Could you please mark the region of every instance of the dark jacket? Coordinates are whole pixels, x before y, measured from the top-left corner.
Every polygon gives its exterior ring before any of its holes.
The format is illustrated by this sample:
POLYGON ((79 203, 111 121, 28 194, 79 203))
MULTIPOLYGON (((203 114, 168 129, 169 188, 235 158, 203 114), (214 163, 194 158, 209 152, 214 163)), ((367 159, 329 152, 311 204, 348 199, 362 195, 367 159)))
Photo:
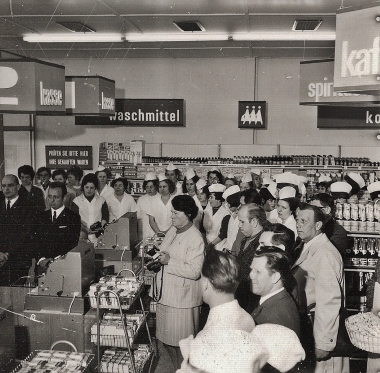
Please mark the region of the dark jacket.
POLYGON ((18 193, 21 197, 29 199, 30 203, 36 210, 37 211, 44 211, 46 207, 45 202, 44 194, 41 188, 34 186, 31 187, 31 191, 29 192, 22 184, 21 186, 18 193))
POLYGON ((330 216, 324 226, 324 232, 332 244, 336 247, 343 257, 345 256, 345 252, 349 243, 349 239, 347 235, 347 231, 331 217, 330 216))

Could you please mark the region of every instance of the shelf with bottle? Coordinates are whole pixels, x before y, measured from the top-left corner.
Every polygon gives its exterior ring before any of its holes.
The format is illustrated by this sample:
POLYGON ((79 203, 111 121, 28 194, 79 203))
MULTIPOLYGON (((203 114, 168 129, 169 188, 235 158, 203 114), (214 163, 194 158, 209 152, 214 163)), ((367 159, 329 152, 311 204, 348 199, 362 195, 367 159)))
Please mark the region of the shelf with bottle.
POLYGON ((366 290, 368 282, 372 279, 374 270, 367 270, 363 269, 359 271, 350 271, 345 270, 345 306, 347 310, 357 312, 366 312, 367 308, 366 290))
POLYGON ((370 269, 374 269, 379 259, 380 253, 380 238, 368 237, 362 236, 360 237, 353 237, 353 242, 352 246, 348 246, 345 253, 344 258, 344 263, 345 269, 354 269, 358 268, 361 269, 365 268, 370 269))

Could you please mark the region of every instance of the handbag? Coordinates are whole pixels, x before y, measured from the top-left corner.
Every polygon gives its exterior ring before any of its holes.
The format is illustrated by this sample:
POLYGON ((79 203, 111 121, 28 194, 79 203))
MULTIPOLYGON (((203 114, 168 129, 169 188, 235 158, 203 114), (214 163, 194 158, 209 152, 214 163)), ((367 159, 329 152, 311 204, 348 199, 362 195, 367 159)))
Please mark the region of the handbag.
MULTIPOLYGON (((334 349, 330 352, 329 357, 351 357, 352 355, 360 350, 352 344, 350 339, 345 325, 345 321, 349 315, 347 309, 342 306, 339 313, 339 324, 336 345, 334 349)), ((309 318, 312 326, 314 323, 315 312, 310 310, 315 307, 315 303, 307 307, 309 318)))

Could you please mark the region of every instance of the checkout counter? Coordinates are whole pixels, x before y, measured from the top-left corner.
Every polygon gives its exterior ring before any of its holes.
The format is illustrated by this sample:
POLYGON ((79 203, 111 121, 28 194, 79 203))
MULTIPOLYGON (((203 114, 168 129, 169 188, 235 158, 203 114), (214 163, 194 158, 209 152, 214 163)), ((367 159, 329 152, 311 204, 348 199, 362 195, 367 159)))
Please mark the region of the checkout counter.
POLYGON ((31 352, 42 349, 50 349, 53 343, 59 340, 64 340, 73 343, 79 352, 94 352, 94 346, 91 342, 91 327, 96 321, 96 310, 90 308, 90 304, 87 295, 90 285, 106 274, 116 274, 124 269, 130 269, 137 273, 141 270, 143 258, 138 257, 138 238, 136 213, 127 213, 116 221, 106 226, 103 234, 98 239, 98 247, 94 248, 92 243, 81 242, 73 249, 65 255, 51 262, 45 274, 38 278, 35 287, 18 286, 0 287, 1 306, 0 319, 3 334, 3 325, 7 324, 7 343, 13 347, 3 350, 0 339, 0 367, 4 360, 9 360, 11 355, 17 359, 23 359, 31 352))

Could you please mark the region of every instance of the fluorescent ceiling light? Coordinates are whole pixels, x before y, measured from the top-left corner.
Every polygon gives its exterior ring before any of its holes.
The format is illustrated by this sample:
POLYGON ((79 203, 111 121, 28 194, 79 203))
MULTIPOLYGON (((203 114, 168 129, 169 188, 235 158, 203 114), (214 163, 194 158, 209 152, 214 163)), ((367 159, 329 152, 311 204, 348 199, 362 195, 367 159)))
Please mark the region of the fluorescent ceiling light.
POLYGON ((129 42, 173 42, 178 41, 182 42, 191 41, 221 41, 225 40, 246 41, 298 41, 311 40, 316 41, 335 40, 335 32, 258 32, 253 33, 209 34, 202 33, 202 34, 193 33, 189 34, 156 34, 152 33, 146 34, 126 34, 125 38, 129 42))
POLYGON ((38 43, 54 43, 87 42, 121 42, 125 40, 123 35, 117 34, 110 34, 88 33, 77 33, 73 34, 27 34, 23 36, 23 40, 27 42, 38 43))

